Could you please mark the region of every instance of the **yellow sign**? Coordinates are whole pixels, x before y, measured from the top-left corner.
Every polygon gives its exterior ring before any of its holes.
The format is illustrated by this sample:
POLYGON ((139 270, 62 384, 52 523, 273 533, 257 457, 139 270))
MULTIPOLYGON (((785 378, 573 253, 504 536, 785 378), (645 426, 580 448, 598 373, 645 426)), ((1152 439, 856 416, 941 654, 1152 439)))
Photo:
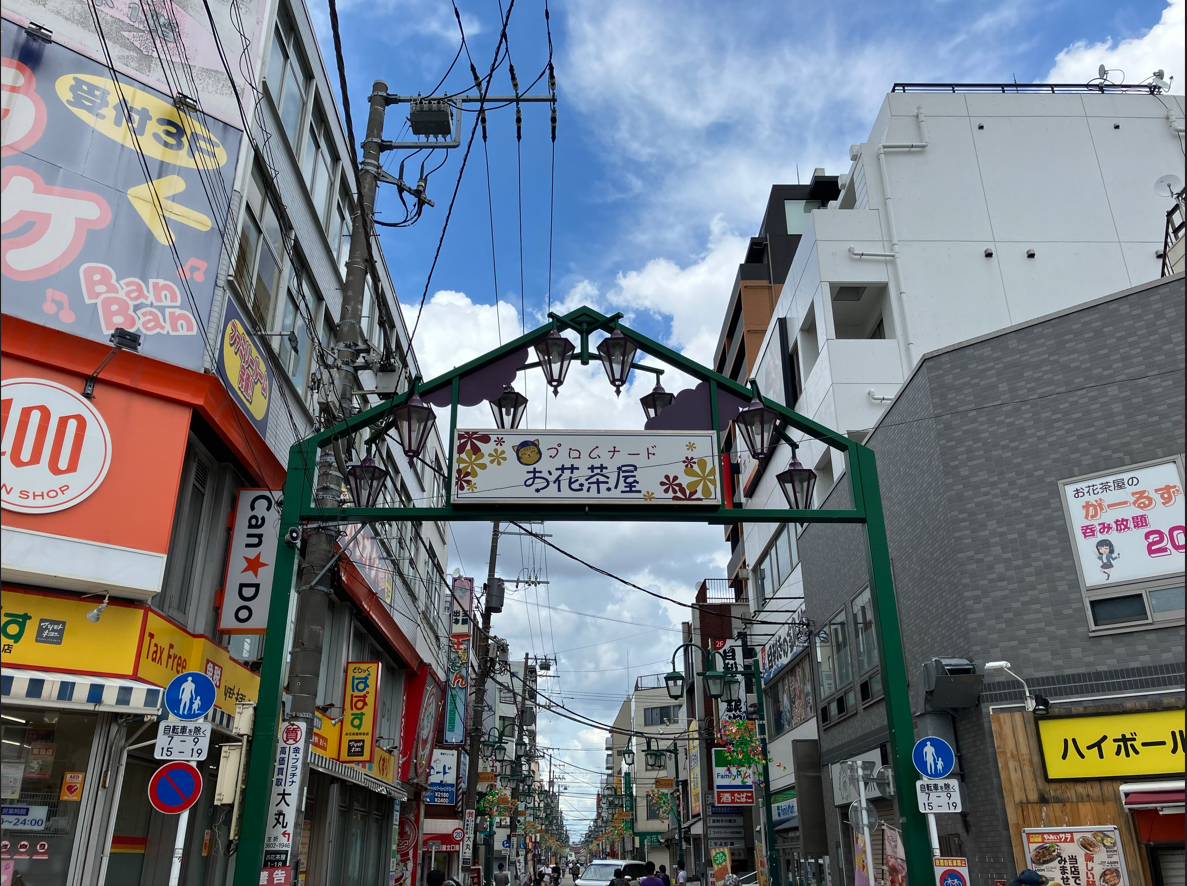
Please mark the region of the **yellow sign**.
POLYGON ((378 689, 380 674, 380 662, 348 662, 346 669, 345 699, 338 760, 348 763, 364 763, 371 762, 374 750, 375 726, 378 709, 378 689))
POLYGON ((184 179, 176 175, 168 175, 156 180, 130 188, 127 193, 130 202, 155 238, 164 245, 171 245, 174 241, 174 236, 166 221, 170 220, 185 224, 204 232, 211 229, 211 219, 203 213, 186 207, 167 198, 184 191, 187 185, 184 179))
POLYGON ((478 774, 478 783, 495 783, 495 776, 494 772, 486 771, 480 771, 478 774))
POLYGON ((710 850, 711 854, 710 859, 714 881, 719 884, 724 883, 725 879, 731 872, 731 854, 729 848, 718 847, 710 850))
POLYGON ((3 636, 2 659, 4 665, 100 676, 135 678, 162 687, 179 674, 191 669, 206 673, 217 686, 216 707, 233 716, 237 702, 257 700, 259 677, 233 658, 227 651, 203 636, 194 636, 147 607, 111 601, 95 623, 85 617, 96 608, 96 599, 19 591, 5 587, 1 603, 0 632, 3 636))
POLYGON ((1111 777, 1134 777, 1170 774, 1183 776, 1185 759, 1184 736, 1184 711, 1180 709, 1094 716, 1038 719, 1037 724, 1048 779, 1091 779, 1111 777))
POLYGON ((654 788, 658 790, 670 790, 674 789, 674 779, 670 777, 659 777, 654 780, 654 788))
POLYGON ((85 780, 86 771, 67 771, 63 775, 59 799, 61 801, 71 801, 76 802, 81 800, 81 796, 85 780))
POLYGON ((55 671, 84 672, 102 676, 129 677, 135 673, 137 648, 145 611, 142 607, 110 602, 98 622, 92 622, 85 617, 101 603, 99 599, 24 593, 5 586, 0 604, 0 660, 6 665, 55 671))
POLYGON ((691 815, 695 817, 701 814, 702 795, 701 784, 701 770, 698 734, 698 721, 694 720, 689 724, 688 733, 688 762, 690 789, 690 799, 691 815))
POLYGON ((263 421, 267 413, 270 394, 270 386, 268 377, 267 362, 257 349, 252 337, 237 317, 226 324, 223 337, 223 363, 227 377, 235 387, 236 393, 244 407, 256 421, 263 421))
POLYGON ((150 93, 121 82, 118 88, 111 80, 94 75, 66 74, 56 80, 55 88, 60 99, 75 115, 99 132, 129 149, 141 151, 148 156, 184 167, 210 169, 221 168, 227 161, 226 149, 210 132, 187 113, 150 93))
POLYGON ((339 754, 340 732, 340 722, 336 722, 318 712, 314 714, 314 729, 311 739, 311 752, 337 761, 339 754))

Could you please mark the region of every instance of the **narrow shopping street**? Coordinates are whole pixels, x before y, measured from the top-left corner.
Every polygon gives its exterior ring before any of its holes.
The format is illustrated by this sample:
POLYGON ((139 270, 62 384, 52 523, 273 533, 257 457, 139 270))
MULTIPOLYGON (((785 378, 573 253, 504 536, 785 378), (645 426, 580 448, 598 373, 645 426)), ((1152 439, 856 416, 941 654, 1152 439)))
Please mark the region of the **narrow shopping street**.
POLYGON ((1184 886, 1185 399, 1185 0, 1060 4, 759 4, 292 0, 12 0, 0 16, 3 176, 0 468, 0 886, 1184 886))

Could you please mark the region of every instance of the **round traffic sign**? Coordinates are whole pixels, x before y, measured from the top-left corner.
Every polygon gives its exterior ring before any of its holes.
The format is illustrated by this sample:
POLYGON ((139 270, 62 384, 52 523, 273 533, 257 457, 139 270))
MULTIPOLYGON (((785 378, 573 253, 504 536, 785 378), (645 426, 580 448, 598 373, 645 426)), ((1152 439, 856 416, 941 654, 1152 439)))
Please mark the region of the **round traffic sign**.
POLYGON ((216 688, 213 681, 204 673, 196 671, 186 671, 172 679, 165 691, 164 703, 171 716, 180 720, 198 720, 203 718, 213 706, 216 698, 216 688))
POLYGON ((198 769, 191 763, 184 761, 174 761, 162 765, 150 779, 148 790, 149 802, 159 811, 166 814, 178 814, 193 806, 202 793, 202 778, 198 769))
POLYGON ((955 756, 952 747, 943 739, 933 736, 925 736, 915 744, 912 754, 913 763, 920 774, 927 778, 937 779, 946 777, 952 772, 955 762, 955 756))
POLYGON ((969 882, 964 872, 955 868, 948 868, 939 872, 937 879, 938 886, 969 886, 969 882))

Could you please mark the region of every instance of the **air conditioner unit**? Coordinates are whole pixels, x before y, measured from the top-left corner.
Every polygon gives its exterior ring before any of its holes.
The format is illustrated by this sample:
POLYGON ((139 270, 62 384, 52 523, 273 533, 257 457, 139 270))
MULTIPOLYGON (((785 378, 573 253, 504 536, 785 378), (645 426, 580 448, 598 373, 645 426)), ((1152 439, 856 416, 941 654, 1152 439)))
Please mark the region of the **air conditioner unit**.
POLYGON ((935 657, 922 665, 922 680, 926 710, 954 710, 971 708, 977 704, 985 676, 977 673, 974 665, 968 659, 935 657))

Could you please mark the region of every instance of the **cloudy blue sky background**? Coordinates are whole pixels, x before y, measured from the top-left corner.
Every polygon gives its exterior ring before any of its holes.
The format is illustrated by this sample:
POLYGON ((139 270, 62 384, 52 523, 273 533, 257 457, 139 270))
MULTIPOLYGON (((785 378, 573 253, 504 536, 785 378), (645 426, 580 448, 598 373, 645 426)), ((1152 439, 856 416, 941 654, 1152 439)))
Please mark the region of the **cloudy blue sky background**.
MULTIPOLYGON (((1185 0, 1002 0, 992 3, 939 0, 799 4, 642 3, 625 0, 576 0, 551 4, 551 25, 559 98, 552 233, 551 305, 560 310, 584 304, 626 312, 633 325, 701 361, 709 362, 745 239, 756 232, 771 184, 807 180, 816 166, 833 175, 849 171, 848 146, 866 139, 885 93, 896 82, 1084 82, 1104 63, 1135 83, 1164 67, 1182 93, 1185 0)), ((511 108, 489 112, 489 163, 480 137, 474 142, 414 343, 426 376, 435 375, 541 322, 549 308, 550 144, 547 105, 527 106, 518 153, 511 108)), ((558 676, 545 681, 546 690, 597 721, 610 721, 637 674, 665 672, 685 611, 615 584, 520 537, 503 539, 498 572, 507 578, 536 573, 552 583, 516 592, 494 629, 512 642, 512 654, 559 655, 558 676)), ((452 5, 441 0, 339 0, 351 101, 360 138, 371 81, 383 78, 397 94, 428 92, 442 78, 461 43, 452 5)), ((721 575, 729 554, 718 527, 550 523, 555 543, 640 584, 688 601, 699 578, 721 575)), ((413 228, 384 232, 384 247, 409 325, 414 324, 464 150, 458 148, 428 182, 435 204, 413 228)), ((550 427, 637 427, 642 418, 637 399, 652 383, 643 378, 616 401, 599 367, 577 368, 546 416, 550 427)), ((559 748, 570 789, 566 809, 574 838, 583 833, 601 763, 604 733, 545 714, 540 743, 559 748)), ((516 0, 508 28, 510 56, 525 87, 549 59, 542 0, 516 0)), ((499 4, 458 0, 470 53, 481 74, 488 72, 500 27, 499 4)), ((450 564, 482 578, 489 548, 489 525, 457 524, 450 564)), ((309 0, 332 79, 336 80, 326 0, 309 0)), ((544 426, 544 387, 538 375, 528 379, 529 426, 544 426)), ((443 88, 457 92, 473 86, 465 50, 443 88)), ((393 188, 380 189, 380 219, 403 215, 393 188)), ((390 108, 386 138, 398 137, 404 109, 390 108)), ((506 62, 495 74, 493 92, 511 92, 506 62)), ((414 181, 420 157, 404 173, 414 181)))

